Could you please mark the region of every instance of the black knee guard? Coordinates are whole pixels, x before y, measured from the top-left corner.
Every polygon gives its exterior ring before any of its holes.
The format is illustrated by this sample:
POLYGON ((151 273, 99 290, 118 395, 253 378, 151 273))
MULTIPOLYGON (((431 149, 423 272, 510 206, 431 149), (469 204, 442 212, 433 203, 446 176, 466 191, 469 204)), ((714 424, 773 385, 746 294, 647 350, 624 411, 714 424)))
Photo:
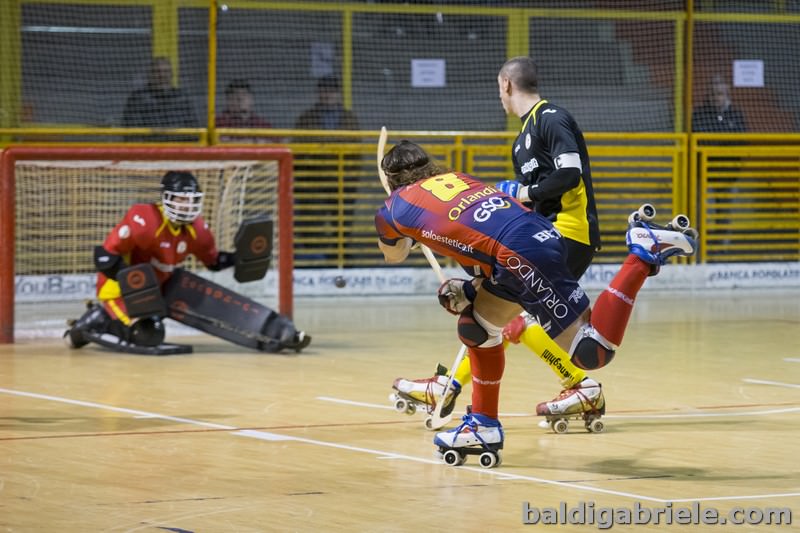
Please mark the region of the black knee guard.
POLYGON ((130 328, 128 339, 131 343, 141 346, 158 346, 163 342, 165 335, 165 329, 162 321, 155 317, 148 317, 136 321, 130 328))
POLYGON ((615 351, 608 348, 593 338, 589 337, 585 337, 580 340, 575 348, 571 357, 572 364, 580 368, 586 370, 592 370, 604 367, 615 357, 615 351))
POLYGON ((463 344, 469 347, 475 347, 485 343, 488 339, 489 335, 485 328, 475 320, 473 313, 473 307, 470 305, 460 313, 457 328, 459 338, 463 344))

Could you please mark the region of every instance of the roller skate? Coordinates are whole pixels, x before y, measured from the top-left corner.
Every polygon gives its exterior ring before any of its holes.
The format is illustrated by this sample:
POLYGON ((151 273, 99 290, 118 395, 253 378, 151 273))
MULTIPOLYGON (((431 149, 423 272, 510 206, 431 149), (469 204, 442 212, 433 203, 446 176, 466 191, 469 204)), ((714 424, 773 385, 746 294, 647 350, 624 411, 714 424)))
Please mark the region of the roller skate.
POLYGON ((425 410, 429 416, 425 420, 426 429, 439 429, 443 424, 433 428, 432 415, 438 403, 444 396, 444 404, 441 410, 440 417, 446 419, 445 423, 450 420, 450 416, 455 406, 455 401, 461 391, 461 386, 457 381, 448 379, 447 368, 439 364, 434 376, 426 379, 410 380, 398 377, 393 384, 394 392, 388 397, 398 412, 414 415, 418 408, 425 410), (442 394, 450 381, 447 395, 442 394))
POLYGON ((564 433, 568 431, 570 419, 583 421, 585 429, 592 433, 600 433, 605 429, 601 418, 605 413, 605 402, 601 385, 589 377, 585 379, 573 387, 562 391, 557 397, 550 401, 539 403, 536 408, 537 415, 544 416, 549 427, 556 433, 564 433))
POLYGON ((101 305, 88 301, 86 303, 87 310, 78 320, 72 319, 67 321, 69 329, 64 332, 63 339, 66 345, 72 349, 78 349, 88 344, 92 341, 89 337, 89 333, 101 333, 105 332, 109 325, 111 319, 101 305))
POLYGON ((445 463, 451 466, 459 466, 465 463, 467 455, 478 455, 480 465, 485 468, 490 468, 498 466, 502 463, 501 451, 503 447, 504 433, 499 421, 484 415, 469 413, 463 416, 461 425, 451 430, 437 433, 434 439, 434 443, 438 448, 438 452, 445 463))
POLYGON ((671 256, 691 256, 696 252, 698 234, 696 230, 690 227, 690 219, 685 215, 679 214, 664 226, 652 222, 656 214, 656 208, 650 204, 643 204, 638 210, 631 213, 628 219, 629 228, 626 237, 626 242, 630 252, 652 265, 650 276, 655 275, 671 256))

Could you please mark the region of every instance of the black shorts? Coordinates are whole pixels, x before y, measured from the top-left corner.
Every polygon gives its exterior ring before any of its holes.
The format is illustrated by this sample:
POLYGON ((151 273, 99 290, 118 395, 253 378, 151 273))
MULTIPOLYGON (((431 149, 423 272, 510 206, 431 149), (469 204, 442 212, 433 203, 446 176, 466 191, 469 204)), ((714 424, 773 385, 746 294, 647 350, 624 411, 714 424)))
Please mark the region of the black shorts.
POLYGON ((526 311, 535 317, 552 338, 556 337, 581 316, 590 306, 590 300, 566 264, 565 257, 567 252, 565 240, 554 231, 550 237, 543 240, 533 239, 530 231, 516 231, 512 238, 503 240, 503 249, 497 256, 492 278, 484 280, 482 287, 494 295, 504 299, 518 303, 526 311))

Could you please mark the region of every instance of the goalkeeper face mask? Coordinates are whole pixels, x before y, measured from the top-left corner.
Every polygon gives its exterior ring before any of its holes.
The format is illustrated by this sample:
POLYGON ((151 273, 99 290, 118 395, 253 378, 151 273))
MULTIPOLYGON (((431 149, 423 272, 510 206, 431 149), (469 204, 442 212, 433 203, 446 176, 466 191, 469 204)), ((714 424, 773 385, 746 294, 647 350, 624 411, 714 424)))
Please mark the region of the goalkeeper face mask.
POLYGON ((203 194, 195 177, 190 172, 183 172, 169 171, 161 181, 162 203, 165 215, 174 223, 184 224, 193 222, 202 212, 202 204, 203 194))
POLYGON ((164 191, 162 194, 162 203, 165 215, 173 222, 182 224, 191 223, 201 214, 202 210, 203 192, 197 192, 191 193, 164 191))

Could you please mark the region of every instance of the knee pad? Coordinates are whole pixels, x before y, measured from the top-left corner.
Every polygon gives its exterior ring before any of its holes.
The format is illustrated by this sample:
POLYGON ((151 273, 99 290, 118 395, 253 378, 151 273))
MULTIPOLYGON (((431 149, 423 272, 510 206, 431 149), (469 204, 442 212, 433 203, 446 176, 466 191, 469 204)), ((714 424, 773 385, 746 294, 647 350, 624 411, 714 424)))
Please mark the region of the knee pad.
POLYGON ((575 366, 585 370, 592 370, 604 367, 614 358, 616 346, 609 342, 593 327, 588 323, 581 328, 573 341, 571 351, 570 349, 571 360, 575 366))
POLYGON ((157 319, 148 317, 137 321, 130 327, 129 339, 131 343, 141 346, 158 346, 163 342, 165 335, 165 330, 162 321, 157 319))
POLYGON ((458 323, 458 336, 462 343, 469 347, 490 347, 502 344, 502 328, 492 324, 475 312, 470 304, 459 316, 458 323))

